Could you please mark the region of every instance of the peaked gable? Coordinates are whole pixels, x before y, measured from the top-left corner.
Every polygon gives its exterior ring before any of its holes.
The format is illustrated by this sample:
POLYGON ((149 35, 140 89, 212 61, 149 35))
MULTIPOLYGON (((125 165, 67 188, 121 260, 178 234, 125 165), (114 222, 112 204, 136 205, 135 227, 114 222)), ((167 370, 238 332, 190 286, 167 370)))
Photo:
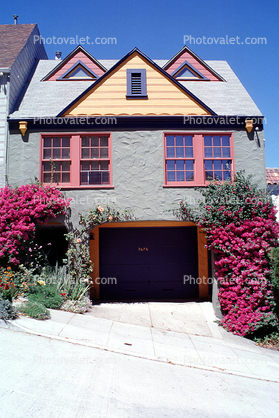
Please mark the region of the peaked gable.
POLYGON ((215 113, 204 103, 157 65, 140 51, 136 48, 129 53, 105 74, 75 100, 66 107, 58 116, 78 116, 123 115, 189 115, 214 115, 215 113), (127 82, 127 72, 131 70, 135 72, 144 70, 146 75, 146 94, 142 97, 132 97, 128 95, 127 82))
MULTIPOLYGON (((175 77, 180 67, 183 67, 185 64, 189 66, 189 69, 201 75, 203 77, 198 77, 195 79, 199 80, 222 81, 226 81, 218 74, 208 65, 192 51, 185 45, 171 60, 167 62, 163 68, 168 73, 175 77)), ((191 78, 192 82, 194 78, 191 78)))
POLYGON ((52 81, 63 80, 63 77, 72 70, 73 70, 76 64, 81 64, 95 76, 96 78, 102 76, 106 72, 106 68, 98 61, 86 51, 83 47, 79 45, 74 51, 73 51, 63 60, 50 72, 41 80, 44 81, 52 81))

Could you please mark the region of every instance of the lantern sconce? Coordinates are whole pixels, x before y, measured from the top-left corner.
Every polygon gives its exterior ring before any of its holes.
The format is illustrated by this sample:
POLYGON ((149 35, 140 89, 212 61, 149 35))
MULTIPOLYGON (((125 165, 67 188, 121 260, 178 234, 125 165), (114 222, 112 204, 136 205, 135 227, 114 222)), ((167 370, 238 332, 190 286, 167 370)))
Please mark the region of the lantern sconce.
POLYGON ((250 133, 253 129, 253 120, 247 119, 245 122, 245 127, 248 133, 250 133))
POLYGON ((22 136, 24 136, 27 130, 27 121, 20 121, 19 124, 19 129, 21 132, 22 136))

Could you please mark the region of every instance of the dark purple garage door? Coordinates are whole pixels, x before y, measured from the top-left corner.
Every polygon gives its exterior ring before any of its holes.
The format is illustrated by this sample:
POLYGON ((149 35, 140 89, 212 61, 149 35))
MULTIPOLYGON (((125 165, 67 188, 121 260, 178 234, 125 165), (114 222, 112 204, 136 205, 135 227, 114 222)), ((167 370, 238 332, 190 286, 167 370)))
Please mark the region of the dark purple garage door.
POLYGON ((100 296, 102 300, 153 300, 194 298, 198 296, 198 286, 189 281, 184 284, 184 276, 198 278, 197 227, 172 227, 138 228, 123 228, 100 228, 100 278, 116 278, 117 283, 111 284, 112 280, 103 280, 104 284, 100 284, 100 296))

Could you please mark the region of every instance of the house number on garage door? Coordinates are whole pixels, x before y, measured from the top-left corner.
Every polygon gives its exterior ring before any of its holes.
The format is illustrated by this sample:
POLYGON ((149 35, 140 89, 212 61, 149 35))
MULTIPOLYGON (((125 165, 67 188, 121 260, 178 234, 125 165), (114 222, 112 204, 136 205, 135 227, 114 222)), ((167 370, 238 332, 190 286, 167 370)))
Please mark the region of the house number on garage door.
POLYGON ((138 251, 148 251, 148 248, 145 247, 141 248, 143 247, 138 247, 138 251))

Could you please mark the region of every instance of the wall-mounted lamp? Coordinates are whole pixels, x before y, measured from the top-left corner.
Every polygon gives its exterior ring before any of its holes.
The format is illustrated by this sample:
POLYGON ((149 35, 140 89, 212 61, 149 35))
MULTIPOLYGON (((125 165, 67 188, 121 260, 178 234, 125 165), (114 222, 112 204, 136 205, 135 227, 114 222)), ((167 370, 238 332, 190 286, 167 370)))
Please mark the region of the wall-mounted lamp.
POLYGON ((21 132, 22 136, 24 136, 27 130, 27 121, 20 121, 19 124, 19 129, 21 132))
POLYGON ((248 118, 245 122, 245 127, 248 133, 250 133, 253 129, 253 120, 248 120, 248 118))

